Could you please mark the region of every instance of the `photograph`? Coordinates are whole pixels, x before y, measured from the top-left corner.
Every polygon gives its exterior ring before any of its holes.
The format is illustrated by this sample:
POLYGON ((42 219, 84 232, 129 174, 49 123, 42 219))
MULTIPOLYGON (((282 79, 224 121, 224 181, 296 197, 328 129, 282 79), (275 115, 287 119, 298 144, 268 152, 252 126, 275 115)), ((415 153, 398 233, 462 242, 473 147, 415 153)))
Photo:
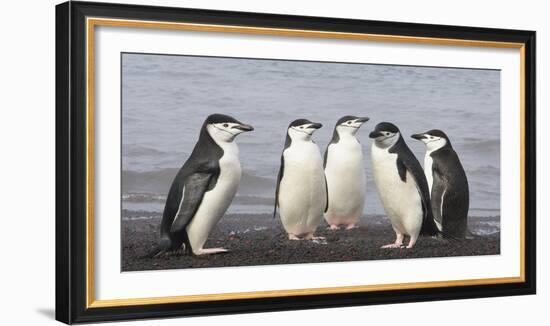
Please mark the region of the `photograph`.
POLYGON ((121 272, 152 270, 409 259, 500 255, 501 147, 501 73, 500 69, 373 64, 358 62, 303 61, 260 58, 225 57, 123 52, 121 56, 121 222, 121 272))

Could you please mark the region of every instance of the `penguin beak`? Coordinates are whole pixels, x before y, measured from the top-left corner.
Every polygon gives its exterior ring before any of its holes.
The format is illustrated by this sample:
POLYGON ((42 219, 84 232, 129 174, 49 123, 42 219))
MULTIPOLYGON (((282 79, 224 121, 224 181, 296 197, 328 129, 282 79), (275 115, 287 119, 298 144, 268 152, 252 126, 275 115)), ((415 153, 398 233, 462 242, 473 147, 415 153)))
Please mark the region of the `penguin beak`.
POLYGON ((320 123, 313 123, 309 125, 308 128, 316 129, 320 129, 322 126, 322 124, 320 123))
POLYGON ((241 124, 234 126, 233 128, 240 130, 244 132, 254 131, 253 130, 255 129, 250 125, 241 123, 241 124))
POLYGON ((425 138, 425 134, 414 134, 410 136, 412 137, 412 138, 417 140, 421 140, 420 141, 424 139, 425 138))
POLYGON ((379 137, 383 135, 380 131, 375 131, 377 130, 370 132, 369 134, 369 138, 374 139, 379 137))
POLYGON ((355 121, 360 123, 364 123, 370 120, 370 118, 368 117, 360 117, 355 120, 355 121))

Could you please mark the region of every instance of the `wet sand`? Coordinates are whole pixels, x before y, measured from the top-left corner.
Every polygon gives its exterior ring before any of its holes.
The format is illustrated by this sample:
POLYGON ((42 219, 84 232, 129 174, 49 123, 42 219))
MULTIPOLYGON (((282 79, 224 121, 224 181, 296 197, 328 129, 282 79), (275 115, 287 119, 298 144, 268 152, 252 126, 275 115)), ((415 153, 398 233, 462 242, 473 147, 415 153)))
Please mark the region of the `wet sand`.
MULTIPOLYGON (((230 215, 224 217, 212 232, 204 248, 221 247, 229 249, 229 253, 196 257, 181 255, 144 258, 148 253, 153 251, 158 240, 159 233, 160 217, 124 219, 122 223, 122 271, 133 271, 167 269, 284 264, 332 262, 392 259, 485 255, 496 255, 500 253, 500 234, 496 232, 489 235, 477 236, 472 239, 447 241, 424 237, 420 238, 413 249, 379 249, 383 245, 395 241, 395 235, 388 220, 381 216, 364 217, 357 229, 332 231, 323 224, 317 229, 317 235, 325 237, 326 241, 289 241, 278 219, 274 219, 268 215, 230 215)), ((468 223, 471 227, 484 222, 487 218, 471 217, 468 223)))

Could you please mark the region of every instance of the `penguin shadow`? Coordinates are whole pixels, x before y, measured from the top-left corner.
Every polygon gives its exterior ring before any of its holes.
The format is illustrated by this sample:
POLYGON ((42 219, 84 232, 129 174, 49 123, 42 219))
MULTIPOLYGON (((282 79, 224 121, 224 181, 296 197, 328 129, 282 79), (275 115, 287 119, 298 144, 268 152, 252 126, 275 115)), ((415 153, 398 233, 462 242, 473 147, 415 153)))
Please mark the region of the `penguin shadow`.
POLYGON ((360 223, 355 227, 351 229, 346 229, 346 227, 342 226, 337 229, 331 229, 330 224, 324 224, 320 226, 318 230, 318 234, 324 237, 327 243, 328 244, 337 245, 341 245, 346 246, 348 242, 360 241, 371 236, 371 229, 368 223, 360 223))

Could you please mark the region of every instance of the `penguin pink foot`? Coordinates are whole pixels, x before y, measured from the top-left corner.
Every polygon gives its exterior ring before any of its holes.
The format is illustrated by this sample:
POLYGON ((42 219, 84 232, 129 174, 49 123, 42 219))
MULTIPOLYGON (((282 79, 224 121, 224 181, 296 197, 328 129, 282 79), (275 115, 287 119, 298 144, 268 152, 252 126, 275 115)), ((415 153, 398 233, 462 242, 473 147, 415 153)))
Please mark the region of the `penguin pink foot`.
POLYGON ((357 225, 353 223, 354 224, 351 224, 347 225, 345 229, 348 230, 354 229, 359 227, 357 225))
POLYGON ((301 238, 293 234, 288 234, 289 241, 290 240, 302 240, 301 238))
POLYGON ((403 234, 397 233, 396 235, 396 239, 394 243, 385 245, 381 247, 382 249, 395 248, 403 248, 404 246, 403 244, 404 236, 403 234))
POLYGON ((414 238, 412 236, 406 248, 409 249, 413 248, 417 240, 417 238, 414 238))
POLYGON ((201 249, 194 255, 204 255, 215 254, 226 253, 230 251, 224 248, 209 248, 207 249, 201 249))
POLYGON ((388 244, 380 247, 383 249, 389 249, 400 248, 404 248, 403 244, 401 243, 391 243, 393 244, 388 244))
POLYGON ((180 249, 166 251, 162 250, 158 251, 158 252, 151 255, 148 258, 170 257, 179 256, 179 255, 183 255, 185 254, 185 250, 182 248, 178 248, 180 249))
POLYGON ((325 237, 318 236, 314 236, 314 234, 312 233, 307 234, 304 238, 306 240, 325 240, 325 237))
POLYGON ((331 224, 327 229, 334 231, 339 230, 339 226, 334 224, 331 224))

